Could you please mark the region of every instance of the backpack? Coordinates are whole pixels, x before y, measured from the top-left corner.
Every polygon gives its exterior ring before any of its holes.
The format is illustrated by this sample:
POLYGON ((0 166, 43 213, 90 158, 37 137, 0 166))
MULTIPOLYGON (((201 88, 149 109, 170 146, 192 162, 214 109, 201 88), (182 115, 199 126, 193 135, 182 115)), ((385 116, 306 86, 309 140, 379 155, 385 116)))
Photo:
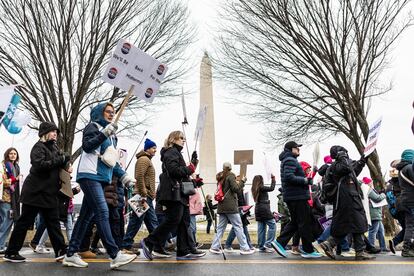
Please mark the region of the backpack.
POLYGON ((390 212, 390 213, 394 219, 397 213, 397 209, 396 206, 397 200, 393 191, 392 190, 387 192, 386 193, 386 200, 388 204, 388 208, 390 212))
POLYGON ((325 176, 323 177, 321 190, 320 201, 325 204, 328 203, 333 204, 334 200, 335 201, 338 190, 338 186, 336 183, 332 182, 333 179, 332 174, 329 167, 326 172, 325 176))
POLYGON ((225 193, 224 193, 222 185, 222 181, 218 182, 218 184, 217 189, 215 193, 214 198, 217 202, 222 202, 225 198, 225 197, 227 194, 229 190, 225 193))

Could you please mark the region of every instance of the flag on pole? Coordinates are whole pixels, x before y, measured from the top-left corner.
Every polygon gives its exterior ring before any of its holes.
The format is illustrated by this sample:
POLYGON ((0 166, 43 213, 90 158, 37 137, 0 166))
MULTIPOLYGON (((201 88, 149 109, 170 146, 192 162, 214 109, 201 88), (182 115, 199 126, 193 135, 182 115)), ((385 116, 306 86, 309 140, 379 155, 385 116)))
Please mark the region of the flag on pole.
POLYGON ((207 106, 202 106, 204 107, 200 107, 198 116, 196 128, 195 133, 195 139, 196 145, 198 141, 201 141, 205 124, 205 120, 207 111, 207 106))
POLYGON ((6 113, 11 101, 14 94, 14 86, 3 86, 5 87, 0 87, 0 122, 1 122, 5 113, 6 113))
POLYGON ((182 123, 184 124, 188 124, 187 117, 185 102, 184 93, 183 88, 182 90, 181 101, 182 101, 183 117, 184 119, 182 123))

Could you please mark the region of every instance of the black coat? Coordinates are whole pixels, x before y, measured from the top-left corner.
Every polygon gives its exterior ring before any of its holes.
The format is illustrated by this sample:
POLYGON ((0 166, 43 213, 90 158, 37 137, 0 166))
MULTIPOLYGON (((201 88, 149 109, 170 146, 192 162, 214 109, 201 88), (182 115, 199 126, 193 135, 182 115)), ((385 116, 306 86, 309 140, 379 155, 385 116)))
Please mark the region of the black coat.
POLYGON ((413 182, 414 182, 414 172, 413 165, 410 163, 406 162, 402 162, 396 167, 399 171, 399 184, 401 188, 400 202, 402 211, 405 211, 409 209, 413 209, 414 207, 414 186, 413 186, 400 175, 402 174, 407 178, 413 182))
POLYGON ((327 180, 338 185, 339 200, 334 202, 334 208, 331 232, 332 236, 337 237, 343 236, 350 233, 365 233, 368 229, 368 225, 365 212, 362 201, 363 195, 360 185, 356 178, 361 172, 365 164, 363 161, 353 161, 349 159, 341 159, 335 161, 330 168, 330 173, 326 175, 327 180), (352 168, 355 173, 355 177, 352 176, 352 168))
POLYGON ((182 147, 175 145, 170 148, 161 148, 161 154, 162 168, 163 172, 160 176, 159 195, 158 202, 162 204, 167 201, 177 201, 182 203, 185 205, 189 205, 189 196, 182 194, 180 187, 180 183, 184 181, 190 181, 189 177, 192 173, 190 169, 187 167, 185 162, 181 153, 182 147))
POLYGON ((62 153, 60 153, 55 142, 51 141, 45 142, 38 141, 33 147, 30 154, 31 164, 30 172, 24 182, 21 195, 21 203, 29 205, 44 208, 58 208, 58 195, 61 185, 59 175, 59 170, 64 167, 64 161, 65 159, 62 153))
POLYGON ((283 193, 283 198, 285 202, 299 200, 310 200, 309 188, 306 179, 305 174, 302 168, 296 158, 289 149, 285 149, 279 156, 279 160, 281 161, 281 165, 280 169, 281 173, 281 178, 283 193))
POLYGON ((268 193, 274 191, 276 183, 277 182, 273 181, 272 182, 270 187, 264 186, 260 188, 258 197, 256 202, 255 209, 255 217, 256 221, 264 221, 269 220, 274 218, 270 206, 270 202, 269 198, 268 193))

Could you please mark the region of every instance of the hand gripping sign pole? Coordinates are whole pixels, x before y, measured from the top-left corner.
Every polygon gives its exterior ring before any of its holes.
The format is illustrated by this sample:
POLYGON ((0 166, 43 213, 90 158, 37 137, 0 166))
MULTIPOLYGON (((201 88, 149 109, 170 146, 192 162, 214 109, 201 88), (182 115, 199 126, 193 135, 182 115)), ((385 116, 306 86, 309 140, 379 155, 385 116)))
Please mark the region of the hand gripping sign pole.
POLYGON ((114 121, 114 123, 118 123, 119 119, 120 119, 121 115, 125 108, 128 103, 129 100, 132 95, 135 86, 131 85, 126 96, 123 101, 119 110, 114 121))

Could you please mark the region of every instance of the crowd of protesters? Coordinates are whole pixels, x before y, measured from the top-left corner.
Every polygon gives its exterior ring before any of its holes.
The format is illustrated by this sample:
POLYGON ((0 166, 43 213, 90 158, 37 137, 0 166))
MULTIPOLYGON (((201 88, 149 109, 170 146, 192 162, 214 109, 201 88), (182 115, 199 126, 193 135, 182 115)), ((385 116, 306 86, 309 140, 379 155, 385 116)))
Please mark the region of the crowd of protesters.
POLYGON ((285 258, 291 253, 306 258, 319 258, 325 256, 334 259, 339 255, 352 256, 357 260, 372 260, 380 252, 395 253, 397 244, 403 243, 402 257, 414 257, 414 150, 404 150, 399 159, 391 163, 390 178, 385 189, 376 190, 370 177, 359 177, 369 158, 362 156, 356 160, 350 159, 347 149, 341 146, 332 146, 321 167, 312 166, 304 161, 299 162, 301 145, 293 141, 286 143, 279 157, 281 186, 278 196, 278 212, 272 212, 269 192, 276 190, 276 178, 272 174, 270 186, 265 185, 263 177, 257 174, 252 180, 251 194, 254 201, 254 217, 257 223, 257 242, 251 239, 248 228, 251 207, 245 201, 246 177, 237 175, 232 170, 232 164, 226 161, 216 177, 218 187, 215 196, 208 195, 204 198, 203 179, 195 174, 198 164, 197 152, 192 153, 189 164, 185 162, 182 152, 187 139, 182 131, 171 131, 160 151, 162 171, 156 188, 156 173, 152 160, 157 152, 157 144, 147 138, 141 151, 136 156, 135 173, 134 177, 129 176, 117 161, 117 124, 113 123, 114 107, 109 103, 99 104, 91 110, 90 121, 83 131, 82 150, 76 176, 79 186, 71 187, 70 180, 73 169, 69 155, 60 150, 57 143, 60 131, 54 123, 42 122, 39 128, 39 140, 33 147, 30 154, 31 169, 22 186, 18 150, 10 147, 6 152, 0 169, 2 186, 0 205, 0 254, 4 254, 4 260, 12 262, 23 262, 27 259, 19 254, 25 240, 27 232, 37 220, 36 233, 29 245, 36 253, 50 253, 44 243, 50 238, 56 260, 65 266, 83 268, 89 266, 85 260, 103 253, 97 250, 99 239, 110 258, 110 268, 114 269, 132 262, 141 253, 134 245, 134 239, 144 222, 149 235, 140 241, 140 246, 144 257, 150 260, 154 258, 171 258, 175 249, 176 260, 195 260, 206 255, 201 242, 197 242, 197 216, 204 215, 207 222, 206 233, 210 234, 213 225, 214 235, 209 252, 213 254, 234 253, 232 242, 237 238, 241 255, 260 253, 276 253, 285 258), (401 230, 386 244, 383 221, 385 204, 391 216, 400 224, 401 230), (134 210, 126 215, 127 189, 133 189, 133 196, 137 195, 148 210, 140 216, 134 210), (81 189, 84 195, 78 219, 73 227, 73 198, 81 189), (229 223, 231 228, 223 248, 222 238, 229 223), (65 223, 67 243, 61 230, 60 222, 65 223), (281 223, 280 234, 276 237, 276 221, 281 223), (129 220, 126 230, 123 217, 127 215, 129 220), (315 181, 319 173, 320 181, 315 181))

